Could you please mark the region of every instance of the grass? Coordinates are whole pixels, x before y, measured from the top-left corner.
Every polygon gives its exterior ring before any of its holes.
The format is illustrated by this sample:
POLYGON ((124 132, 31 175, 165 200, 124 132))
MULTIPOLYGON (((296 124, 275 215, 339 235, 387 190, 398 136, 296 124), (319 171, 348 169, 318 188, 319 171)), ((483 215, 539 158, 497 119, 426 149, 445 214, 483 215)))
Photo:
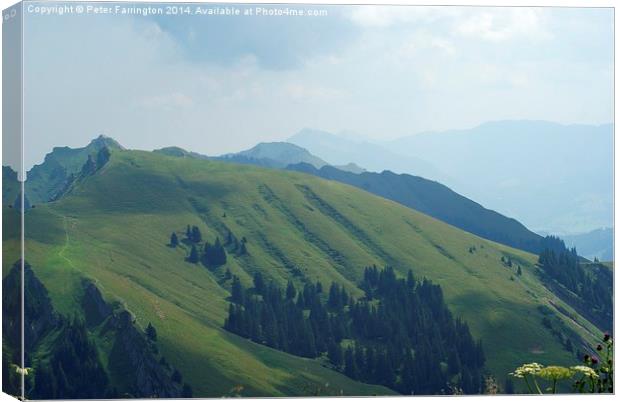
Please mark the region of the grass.
MULTIPOLYGON (((536 274, 535 256, 479 238, 403 206, 352 187, 303 174, 136 151, 113 151, 111 160, 100 172, 82 182, 66 198, 33 209, 26 214, 27 259, 48 289, 55 307, 65 313, 79 313, 80 279, 85 276, 95 281, 106 299, 118 301, 134 314, 140 327, 151 321, 158 331, 160 348, 168 360, 179 368, 198 396, 224 396, 240 385, 247 396, 305 395, 319 393, 354 395, 388 394, 385 388, 357 383, 311 360, 294 357, 242 339, 221 329, 228 309, 229 283, 223 281, 223 271, 228 268, 249 286, 253 272, 260 270, 264 276, 284 286, 290 278, 300 287, 306 281, 321 281, 326 289, 331 281, 340 282, 356 295, 362 295, 356 284, 367 264, 391 265, 403 275, 411 268, 417 277, 426 277, 441 285, 452 312, 468 321, 473 334, 483 340, 489 370, 502 382, 507 373, 524 362, 571 364, 576 361, 542 324, 537 306, 556 304, 573 314, 574 321, 553 308, 554 313, 589 341, 601 333, 543 287, 536 274), (166 247, 172 230, 182 234, 187 224, 199 226, 205 240, 223 239, 227 231, 248 239, 246 257, 229 256, 227 264, 213 271, 185 262, 186 249, 166 247), (519 277, 499 260, 506 255, 522 265, 523 275, 519 277)), ((3 253, 5 268, 14 262, 16 253, 3 253)), ((5 236, 5 248, 17 243, 10 233, 5 236)), ((5 222, 11 221, 13 212, 5 207, 5 222)))

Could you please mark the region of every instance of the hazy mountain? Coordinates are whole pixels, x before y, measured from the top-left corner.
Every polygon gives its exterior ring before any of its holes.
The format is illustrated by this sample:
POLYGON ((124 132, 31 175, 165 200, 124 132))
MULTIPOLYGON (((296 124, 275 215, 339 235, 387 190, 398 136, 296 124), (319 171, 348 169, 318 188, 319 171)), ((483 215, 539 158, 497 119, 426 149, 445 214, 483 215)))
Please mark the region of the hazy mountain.
POLYGON ((589 125, 564 125, 542 121, 501 121, 482 124, 472 129, 419 134, 380 144, 392 151, 433 162, 449 175, 443 182, 462 194, 474 199, 488 207, 514 217, 533 230, 544 230, 557 233, 571 233, 612 226, 613 194, 613 126, 609 124, 597 126, 589 125))
POLYGON ((305 148, 313 154, 325 160, 331 165, 346 165, 352 162, 370 171, 380 172, 384 170, 388 170, 398 173, 408 173, 424 177, 440 180, 445 177, 442 169, 438 169, 434 161, 430 162, 417 157, 408 156, 391 151, 379 145, 364 141, 357 141, 353 139, 341 137, 324 131, 305 129, 290 137, 287 141, 305 148))
POLYGON ((530 231, 517 221, 485 208, 479 204, 456 193, 447 187, 437 182, 406 174, 399 175, 389 171, 378 173, 366 172, 358 174, 343 171, 331 166, 325 166, 319 170, 307 164, 289 165, 288 169, 307 173, 324 178, 352 185, 385 198, 392 200, 474 234, 497 242, 533 252, 540 251, 541 236, 530 231))
POLYGON ((576 247, 579 254, 587 258, 592 259, 597 258, 601 261, 613 261, 613 229, 609 228, 601 228, 585 233, 573 235, 566 235, 562 237, 568 247, 576 247))
POLYGON ((303 147, 333 165, 355 162, 369 170, 379 172, 387 169, 399 173, 407 173, 439 181, 461 194, 505 215, 514 217, 533 230, 562 234, 612 226, 613 125, 609 124, 597 126, 589 125, 564 125, 541 121, 501 121, 482 124, 472 129, 424 133, 380 143, 357 141, 321 131, 305 129, 288 140, 303 147))
POLYGON ((359 174, 367 171, 363 168, 354 163, 349 163, 345 165, 339 165, 333 166, 336 168, 340 170, 352 173, 359 174))
POLYGON ((294 144, 283 142, 270 142, 268 143, 260 143, 248 150, 231 154, 223 155, 213 159, 219 159, 243 163, 255 164, 267 167, 284 168, 290 164, 303 163, 307 163, 319 168, 327 164, 325 161, 310 153, 308 150, 294 144))

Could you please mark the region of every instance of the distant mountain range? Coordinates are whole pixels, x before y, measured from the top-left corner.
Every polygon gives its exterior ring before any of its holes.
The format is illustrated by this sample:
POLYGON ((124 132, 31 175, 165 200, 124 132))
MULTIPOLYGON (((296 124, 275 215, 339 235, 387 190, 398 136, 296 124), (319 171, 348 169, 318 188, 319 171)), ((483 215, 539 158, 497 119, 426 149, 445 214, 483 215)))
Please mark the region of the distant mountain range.
POLYGON ((232 162, 257 165, 276 168, 284 168, 290 164, 301 163, 306 163, 318 168, 325 166, 327 162, 312 154, 302 147, 292 144, 284 142, 272 142, 268 143, 260 143, 248 150, 237 153, 228 154, 212 158, 232 162))
POLYGON ((585 257, 591 259, 597 258, 601 261, 613 261, 613 229, 609 228, 602 228, 586 233, 574 235, 566 235, 562 237, 568 247, 576 247, 580 254, 585 257))
POLYGON ((360 142, 321 131, 305 130, 291 137, 289 141, 303 147, 332 164, 354 162, 372 171, 380 172, 387 169, 397 173, 407 173, 442 182, 459 193, 476 200, 487 207, 517 219, 533 230, 560 234, 581 232, 612 226, 613 194, 612 190, 613 158, 613 125, 564 125, 542 121, 500 121, 483 124, 472 129, 418 134, 391 141, 374 143, 360 142))

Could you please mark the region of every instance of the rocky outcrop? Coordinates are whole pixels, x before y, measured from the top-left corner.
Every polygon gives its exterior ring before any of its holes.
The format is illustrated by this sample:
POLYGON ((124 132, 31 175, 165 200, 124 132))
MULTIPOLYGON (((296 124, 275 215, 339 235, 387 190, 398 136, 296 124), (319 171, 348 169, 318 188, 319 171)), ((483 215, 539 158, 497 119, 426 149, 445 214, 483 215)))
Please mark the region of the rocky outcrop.
MULTIPOLYGON (((27 261, 24 265, 24 331, 26 359, 36 344, 51 330, 59 324, 59 318, 52 306, 47 290, 35 275, 27 261)), ((3 280, 2 284, 3 290, 3 317, 2 321, 3 331, 3 336, 8 345, 13 349, 15 354, 19 356, 21 333, 21 260, 14 264, 9 273, 3 280)))
POLYGON ((134 397, 180 397, 182 393, 182 385, 172 380, 172 368, 159 362, 155 345, 148 340, 142 332, 138 330, 133 322, 133 318, 129 312, 122 311, 113 315, 108 324, 116 333, 115 341, 110 358, 110 369, 117 367, 131 367, 132 376, 128 393, 134 397))

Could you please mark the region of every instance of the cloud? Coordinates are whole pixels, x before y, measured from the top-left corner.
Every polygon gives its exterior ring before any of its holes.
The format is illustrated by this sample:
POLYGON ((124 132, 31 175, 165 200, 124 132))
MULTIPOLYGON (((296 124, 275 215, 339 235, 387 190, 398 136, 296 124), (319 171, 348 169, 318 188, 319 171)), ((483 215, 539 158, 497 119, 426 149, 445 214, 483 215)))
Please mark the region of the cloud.
POLYGON ((504 8, 490 9, 480 12, 471 13, 468 17, 462 18, 455 26, 455 32, 468 37, 478 38, 492 42, 501 42, 517 38, 524 38, 542 40, 549 39, 553 36, 547 29, 542 9, 519 7, 517 8, 504 8))
POLYGON ((454 16, 460 13, 459 8, 445 7, 411 6, 398 7, 388 6, 359 6, 351 10, 349 17, 353 22, 363 27, 370 28, 385 28, 400 24, 421 23, 431 23, 441 18, 454 16))
MULTIPOLYGON (((251 54, 260 68, 278 71, 300 69, 309 59, 331 55, 336 55, 356 37, 357 29, 349 19, 343 17, 339 6, 320 6, 328 11, 328 15, 316 18, 302 17, 240 17, 218 16, 207 19, 199 16, 185 16, 181 18, 170 18, 170 16, 152 16, 152 20, 176 42, 186 60, 196 63, 207 63, 228 66, 236 64, 239 59, 251 54)), ((306 6, 272 5, 271 8, 307 8, 306 6)))
POLYGON ((155 109, 164 109, 168 110, 172 109, 189 108, 194 106, 195 102, 191 97, 182 93, 170 93, 170 94, 151 96, 142 98, 138 101, 138 105, 146 108, 155 109))
POLYGON ((313 85, 307 85, 296 83, 290 83, 285 86, 283 91, 285 96, 294 101, 324 101, 340 99, 346 96, 346 93, 337 89, 313 85))

